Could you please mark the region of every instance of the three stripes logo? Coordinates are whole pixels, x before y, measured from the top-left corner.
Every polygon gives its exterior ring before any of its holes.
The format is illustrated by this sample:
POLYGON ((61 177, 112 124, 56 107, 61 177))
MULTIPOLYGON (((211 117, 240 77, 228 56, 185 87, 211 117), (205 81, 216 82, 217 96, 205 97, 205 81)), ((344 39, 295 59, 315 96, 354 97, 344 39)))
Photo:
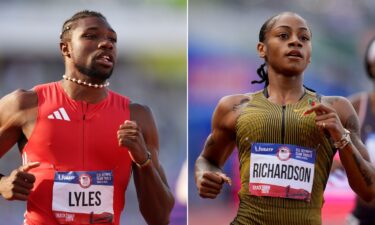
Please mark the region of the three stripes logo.
POLYGON ((53 119, 61 120, 70 121, 70 119, 68 115, 63 107, 62 107, 57 110, 53 112, 54 113, 48 115, 48 119, 54 120, 53 119))

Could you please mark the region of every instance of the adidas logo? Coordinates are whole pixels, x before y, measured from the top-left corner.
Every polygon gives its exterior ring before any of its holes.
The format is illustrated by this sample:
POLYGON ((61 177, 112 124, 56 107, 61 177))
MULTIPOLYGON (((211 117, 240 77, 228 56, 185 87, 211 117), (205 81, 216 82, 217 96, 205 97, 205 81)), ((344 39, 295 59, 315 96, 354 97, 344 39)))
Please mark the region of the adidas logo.
POLYGON ((70 121, 70 119, 68 115, 63 107, 60 108, 52 113, 53 114, 48 115, 48 119, 54 119, 61 120, 70 121))

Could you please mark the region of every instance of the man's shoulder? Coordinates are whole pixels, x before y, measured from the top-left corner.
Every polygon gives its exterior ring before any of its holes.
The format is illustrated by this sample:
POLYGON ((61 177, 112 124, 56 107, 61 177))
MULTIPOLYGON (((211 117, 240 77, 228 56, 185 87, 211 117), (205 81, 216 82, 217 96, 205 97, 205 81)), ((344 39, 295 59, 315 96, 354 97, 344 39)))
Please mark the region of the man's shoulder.
POLYGON ((130 111, 133 113, 137 113, 146 114, 144 113, 148 114, 151 113, 151 108, 148 106, 147 105, 135 102, 131 102, 129 105, 130 111))
POLYGON ((29 117, 33 111, 29 109, 36 108, 38 104, 38 100, 37 95, 34 90, 28 90, 18 89, 0 99, 0 124, 6 124, 13 126, 17 126, 21 127, 29 117))
POLYGON ((0 104, 1 106, 5 106, 7 108, 19 109, 20 110, 29 108, 37 105, 38 98, 36 92, 32 89, 30 90, 18 89, 10 93, 5 96, 0 100, 0 104))
POLYGON ((130 114, 131 120, 133 120, 137 122, 142 128, 144 130, 151 130, 148 128, 155 127, 155 122, 153 114, 151 110, 151 108, 146 105, 138 103, 133 102, 129 104, 130 114))

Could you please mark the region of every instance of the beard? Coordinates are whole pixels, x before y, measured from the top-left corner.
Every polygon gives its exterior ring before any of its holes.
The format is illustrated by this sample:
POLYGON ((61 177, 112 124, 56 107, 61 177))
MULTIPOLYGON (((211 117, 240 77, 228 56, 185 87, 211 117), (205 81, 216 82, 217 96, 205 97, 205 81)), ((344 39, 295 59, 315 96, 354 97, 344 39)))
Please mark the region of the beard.
POLYGON ((99 80, 102 82, 103 82, 111 77, 113 71, 113 67, 109 72, 102 72, 97 69, 93 67, 85 67, 81 65, 75 64, 75 66, 78 70, 81 73, 86 75, 91 78, 99 80))

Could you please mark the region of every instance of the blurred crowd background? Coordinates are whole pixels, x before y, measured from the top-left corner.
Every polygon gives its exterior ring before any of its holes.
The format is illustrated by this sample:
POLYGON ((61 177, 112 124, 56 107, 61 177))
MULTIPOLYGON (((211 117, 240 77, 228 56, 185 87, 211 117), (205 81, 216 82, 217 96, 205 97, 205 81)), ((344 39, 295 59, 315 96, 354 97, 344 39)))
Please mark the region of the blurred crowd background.
MULTIPOLYGON (((229 176, 236 180, 230 189, 227 184, 220 196, 214 200, 202 199, 198 196, 194 182, 194 163, 202 149, 204 142, 210 131, 212 113, 220 98, 229 94, 253 92, 262 89, 263 85, 251 85, 251 81, 259 79, 255 71, 263 62, 257 55, 256 49, 260 27, 270 17, 283 11, 294 11, 306 19, 312 31, 312 61, 304 76, 306 85, 324 95, 338 95, 347 96, 360 91, 370 91, 373 85, 368 78, 364 70, 363 61, 365 48, 369 40, 375 36, 375 1, 371 0, 230 0, 189 0, 189 33, 189 51, 188 55, 189 65, 188 89, 189 141, 189 225, 210 224, 228 224, 234 218, 238 204, 237 200, 238 182, 238 159, 236 150, 225 165, 224 170, 229 176)), ((346 215, 350 210, 353 204, 353 195, 346 184, 345 175, 339 174, 329 181, 325 195, 325 201, 323 212, 323 224, 327 225, 332 224, 339 225, 344 223, 346 215)))
MULTIPOLYGON (((367 78, 363 65, 363 55, 368 41, 375 36, 375 1, 369 0, 187 0, 154 0, 111 0, 107 1, 89 0, 70 1, 16 0, 10 1, 0 0, 0 97, 18 88, 29 89, 37 84, 59 80, 64 72, 63 62, 59 52, 59 35, 62 23, 76 12, 83 9, 97 10, 103 13, 118 34, 118 63, 110 80, 112 89, 152 108, 159 130, 161 148, 160 157, 172 190, 176 193, 181 170, 186 159, 186 145, 189 152, 189 224, 228 224, 234 216, 237 204, 238 179, 231 188, 226 186, 221 195, 215 200, 200 200, 195 187, 193 172, 196 159, 210 130, 212 112, 220 98, 230 94, 251 92, 261 89, 263 85, 250 85, 251 80, 257 79, 256 70, 262 62, 256 51, 259 29, 266 19, 283 11, 294 11, 306 19, 312 31, 312 62, 305 74, 305 85, 325 95, 337 95, 348 96, 356 92, 372 90, 372 84, 367 78), (188 85, 188 110, 186 99, 188 85)), ((323 211, 323 225, 344 224, 345 216, 352 206, 352 192, 338 180, 339 185, 328 183, 325 207, 323 211)), ((0 218, 8 224, 22 224, 25 203, 17 201, 8 202, 0 198, 0 218)), ((137 225, 145 224, 139 212, 133 183, 129 183, 127 200, 121 224, 137 225)), ((15 148, 0 159, 0 172, 6 174, 21 164, 19 151, 15 148)), ((172 215, 171 225, 186 224, 186 207, 183 198, 178 198, 172 215)), ((238 159, 235 151, 223 169, 232 178, 238 177, 238 159)))
MULTIPOLYGON (((187 112, 186 101, 187 22, 187 0, 122 0, 98 1, 94 0, 64 1, 47 1, 39 0, 27 1, 17 0, 15 1, 0 1, 0 97, 17 89, 30 89, 36 84, 60 80, 64 72, 64 65, 59 49, 59 36, 63 22, 78 11, 86 9, 99 11, 105 16, 118 35, 118 61, 110 81, 110 88, 117 92, 130 97, 133 101, 148 105, 152 110, 159 130, 160 146, 160 158, 168 179, 171 189, 175 192, 180 170, 186 158, 186 116, 187 112)), ((0 197, 0 212, 1 224, 13 225, 22 224, 26 203, 17 201, 9 202, 0 197)), ((126 196, 127 200, 121 224, 136 225, 146 224, 139 213, 134 184, 130 182, 126 196)), ((18 149, 14 148, 0 159, 0 172, 6 174, 21 165, 21 161, 18 149)), ((186 224, 186 205, 177 201, 172 216, 171 224, 186 224)))

